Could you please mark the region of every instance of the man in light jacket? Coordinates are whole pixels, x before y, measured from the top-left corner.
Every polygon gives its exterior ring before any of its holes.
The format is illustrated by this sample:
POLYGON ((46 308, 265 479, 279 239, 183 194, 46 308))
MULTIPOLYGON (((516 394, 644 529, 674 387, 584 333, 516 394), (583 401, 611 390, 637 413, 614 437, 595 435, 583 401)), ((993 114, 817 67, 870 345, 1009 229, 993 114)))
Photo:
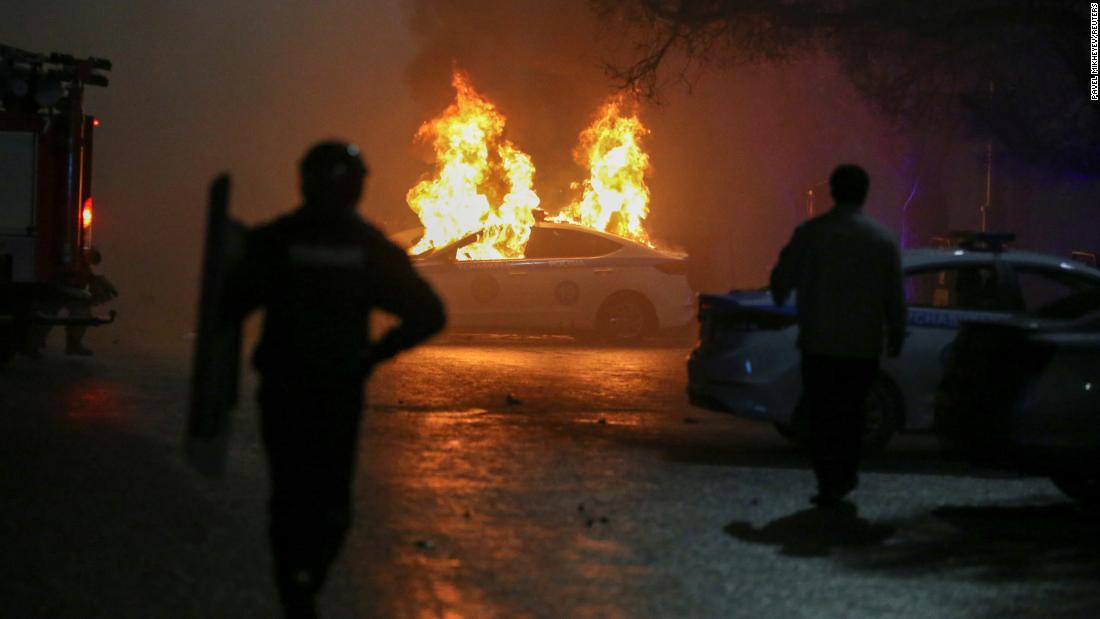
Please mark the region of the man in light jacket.
POLYGON ((858 485, 858 470, 865 419, 864 406, 871 386, 878 373, 884 340, 889 357, 900 355, 905 333, 906 311, 899 248, 893 233, 867 216, 861 209, 869 188, 869 177, 861 167, 841 164, 830 177, 830 186, 835 205, 830 211, 798 226, 771 274, 770 287, 776 305, 782 305, 795 291, 799 326, 798 345, 802 354, 803 400, 808 409, 811 451, 819 491, 811 500, 821 506, 836 505, 858 485))

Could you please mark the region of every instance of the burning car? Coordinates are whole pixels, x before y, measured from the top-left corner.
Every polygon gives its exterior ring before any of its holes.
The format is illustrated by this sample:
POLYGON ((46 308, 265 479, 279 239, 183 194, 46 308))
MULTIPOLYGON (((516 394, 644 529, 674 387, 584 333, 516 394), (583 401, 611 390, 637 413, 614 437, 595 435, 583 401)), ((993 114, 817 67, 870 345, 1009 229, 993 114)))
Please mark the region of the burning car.
POLYGON ((645 178, 650 163, 641 141, 648 132, 638 117, 637 106, 618 94, 599 108, 591 124, 580 133, 574 159, 584 170, 582 180, 570 184, 571 199, 549 217, 543 210, 533 182, 535 168, 532 158, 504 136, 506 117, 457 70, 453 77, 455 102, 419 128, 415 140, 429 147, 434 168, 410 189, 405 199, 424 229, 417 240, 403 232, 395 241, 405 241, 418 268, 447 301, 451 327, 463 330, 598 333, 614 341, 635 341, 661 328, 686 326, 690 322, 695 300, 687 280, 687 256, 656 248, 644 224, 649 212, 650 193, 645 178))
MULTIPOLYGON (((1059 257, 1004 249, 1004 239, 982 237, 957 248, 908 250, 902 256, 909 315, 909 332, 902 356, 886 360, 870 394, 864 442, 870 448, 882 447, 898 430, 924 430, 932 428, 936 391, 961 322, 993 322, 1036 310, 1069 297, 1100 290, 1100 270, 1059 257)), ((797 330, 793 307, 776 307, 767 291, 734 292, 727 295, 701 295, 699 308, 700 342, 688 359, 689 399, 698 406, 775 424, 784 437, 799 437, 804 430, 804 419, 800 412, 801 377, 796 343, 797 330)))
POLYGON ((460 259, 479 239, 477 232, 457 241, 414 257, 414 265, 442 296, 448 306, 449 325, 462 331, 530 331, 597 335, 612 341, 635 341, 660 329, 683 327, 694 317, 695 295, 687 282, 687 257, 682 254, 659 250, 629 239, 574 224, 543 221, 533 225, 521 257, 496 259, 460 259))

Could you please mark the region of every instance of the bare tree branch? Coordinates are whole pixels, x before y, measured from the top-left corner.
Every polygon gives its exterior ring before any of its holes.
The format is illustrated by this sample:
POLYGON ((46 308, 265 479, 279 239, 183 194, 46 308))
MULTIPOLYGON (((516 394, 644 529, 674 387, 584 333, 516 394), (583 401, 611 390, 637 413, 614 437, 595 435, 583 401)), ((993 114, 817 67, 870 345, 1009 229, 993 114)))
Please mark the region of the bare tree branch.
POLYGON ((670 74, 689 87, 706 69, 780 61, 822 51, 837 58, 851 82, 883 111, 910 124, 954 125, 999 141, 1008 149, 1026 157, 1100 173, 1100 106, 1081 105, 1087 95, 1087 3, 1068 0, 837 0, 591 0, 602 15, 615 15, 631 25, 638 54, 626 64, 608 64, 608 73, 619 86, 656 99, 670 84, 659 77, 670 74))

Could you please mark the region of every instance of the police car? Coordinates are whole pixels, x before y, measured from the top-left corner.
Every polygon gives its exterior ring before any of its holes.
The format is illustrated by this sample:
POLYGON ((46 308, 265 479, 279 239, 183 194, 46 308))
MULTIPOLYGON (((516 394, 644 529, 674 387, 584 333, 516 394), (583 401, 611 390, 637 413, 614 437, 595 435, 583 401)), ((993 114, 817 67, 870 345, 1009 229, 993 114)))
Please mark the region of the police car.
POLYGON ((1087 294, 1075 295, 1049 305, 1037 313, 995 323, 966 322, 959 331, 939 391, 936 407, 936 432, 950 450, 975 464, 1047 476, 1068 495, 1089 506, 1100 507, 1100 389, 1100 309, 1080 315, 1089 308, 1100 308, 1100 290, 1087 294))
MULTIPOLYGON (((1100 270, 1071 260, 1031 252, 1003 250, 1002 239, 989 243, 973 243, 954 248, 908 250, 902 253, 905 289, 909 311, 907 337, 902 355, 895 359, 885 359, 868 401, 864 443, 871 448, 882 447, 898 430, 923 430, 932 428, 937 389, 957 331, 963 321, 999 321, 1016 314, 1030 313, 1066 298, 1100 290, 1100 270)), ((797 438, 805 431, 805 419, 798 401, 801 393, 800 359, 796 346, 797 329, 792 299, 787 306, 776 307, 767 291, 732 292, 726 295, 700 295, 700 342, 688 359, 689 395, 693 405, 775 424, 784 437, 797 438)))
POLYGON ((611 341, 633 342, 661 329, 687 326, 695 315, 695 296, 687 281, 687 255, 655 249, 631 240, 578 225, 541 221, 534 224, 523 258, 496 260, 458 260, 459 249, 477 240, 476 232, 456 242, 413 258, 416 268, 446 302, 449 328, 462 331, 514 332, 527 331, 549 333, 597 334, 611 341))

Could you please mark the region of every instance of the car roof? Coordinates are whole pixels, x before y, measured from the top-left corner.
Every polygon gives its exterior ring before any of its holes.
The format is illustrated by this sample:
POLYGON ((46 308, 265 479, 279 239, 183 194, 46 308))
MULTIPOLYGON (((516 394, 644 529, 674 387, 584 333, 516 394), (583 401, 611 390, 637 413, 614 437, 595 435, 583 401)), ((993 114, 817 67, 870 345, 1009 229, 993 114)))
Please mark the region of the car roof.
POLYGON ((998 252, 969 250, 958 248, 922 248, 904 250, 901 255, 904 268, 909 269, 948 264, 987 264, 996 260, 1001 260, 1016 265, 1022 265, 1056 269, 1083 274, 1100 279, 1100 270, 1065 257, 1020 250, 1011 250, 998 252))
POLYGON ((602 237, 619 242, 637 245, 648 248, 648 246, 628 238, 609 233, 593 228, 573 223, 563 222, 537 221, 532 228, 558 229, 561 230, 573 230, 602 237))
MULTIPOLYGON (((684 254, 673 251, 655 248, 631 239, 574 223, 543 221, 536 221, 531 228, 555 230, 570 230, 605 238, 622 246, 614 252, 618 255, 625 250, 631 253, 657 254, 666 257, 681 258, 684 254)), ((460 242, 469 236, 453 242, 446 246, 434 249, 414 257, 415 258, 426 258, 435 252, 446 249, 460 242)))
POLYGON ((537 228, 567 230, 573 230, 605 238, 621 244, 627 249, 641 253, 654 254, 670 258, 684 258, 687 254, 681 251, 653 247, 635 240, 589 227, 573 223, 545 221, 537 221, 533 226, 537 228))

